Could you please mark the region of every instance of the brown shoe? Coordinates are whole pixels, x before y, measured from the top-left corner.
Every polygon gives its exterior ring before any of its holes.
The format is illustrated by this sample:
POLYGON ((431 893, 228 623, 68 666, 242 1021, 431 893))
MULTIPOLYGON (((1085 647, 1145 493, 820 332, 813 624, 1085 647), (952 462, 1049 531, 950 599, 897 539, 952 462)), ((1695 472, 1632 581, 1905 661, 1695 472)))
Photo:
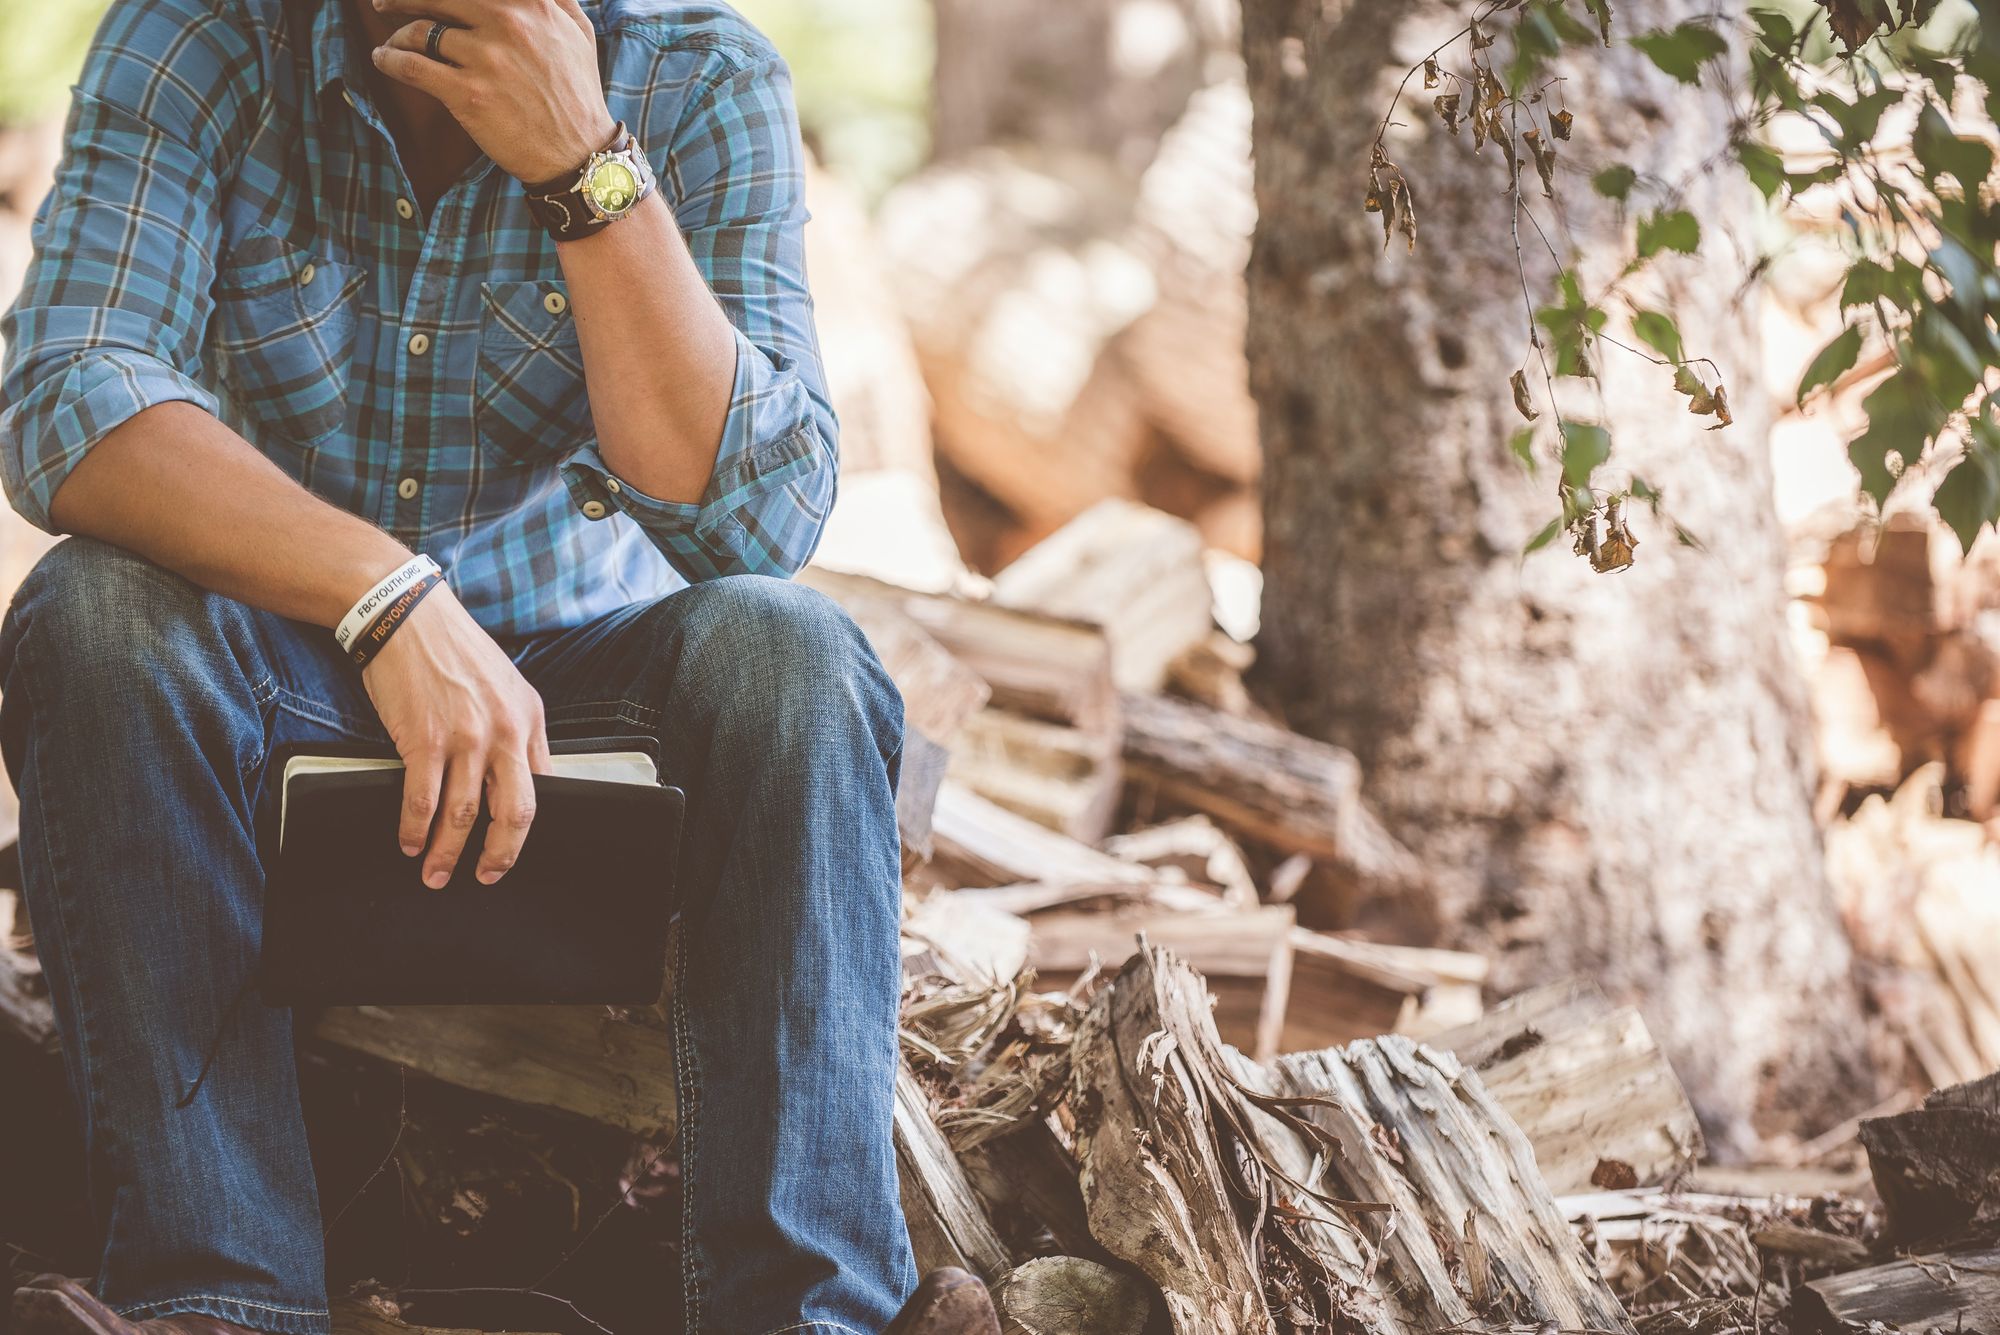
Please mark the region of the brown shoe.
POLYGON ((985 1285, 970 1273, 955 1267, 944 1267, 929 1272, 884 1335, 1000 1335, 999 1321, 985 1285))
POLYGON ((14 1335, 254 1335, 246 1328, 202 1314, 186 1313, 134 1322, 120 1316, 73 1279, 45 1273, 13 1293, 12 1328, 14 1335))

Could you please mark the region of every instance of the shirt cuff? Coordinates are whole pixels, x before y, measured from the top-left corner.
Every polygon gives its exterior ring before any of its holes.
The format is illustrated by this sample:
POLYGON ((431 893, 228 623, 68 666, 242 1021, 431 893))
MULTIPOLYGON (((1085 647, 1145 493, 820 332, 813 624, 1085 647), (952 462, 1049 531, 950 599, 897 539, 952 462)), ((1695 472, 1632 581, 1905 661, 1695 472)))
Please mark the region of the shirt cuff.
POLYGON ((834 461, 819 429, 811 401, 796 373, 773 362, 739 332, 736 379, 711 480, 698 503, 666 501, 643 493, 610 471, 595 444, 580 447, 561 463, 570 495, 585 518, 596 521, 620 512, 633 519, 690 583, 733 574, 791 575, 809 557, 830 504, 834 461))
POLYGON ((80 353, 50 392, 30 396, 9 409, 0 425, 0 464, 10 501, 22 516, 46 531, 55 532, 49 511, 54 495, 80 460, 111 431, 148 407, 175 401, 191 402, 214 416, 220 409, 215 394, 155 355, 131 351, 102 349, 80 353))

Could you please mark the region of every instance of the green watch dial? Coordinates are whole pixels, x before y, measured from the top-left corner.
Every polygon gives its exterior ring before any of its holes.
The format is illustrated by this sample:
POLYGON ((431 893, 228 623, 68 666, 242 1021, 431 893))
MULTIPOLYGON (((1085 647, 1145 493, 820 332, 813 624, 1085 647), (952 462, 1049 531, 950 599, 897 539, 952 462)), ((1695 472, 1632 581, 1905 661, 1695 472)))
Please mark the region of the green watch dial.
POLYGON ((639 184, 637 175, 627 164, 617 161, 608 161, 600 164, 591 172, 584 188, 594 204, 606 214, 616 215, 632 207, 636 200, 639 184))

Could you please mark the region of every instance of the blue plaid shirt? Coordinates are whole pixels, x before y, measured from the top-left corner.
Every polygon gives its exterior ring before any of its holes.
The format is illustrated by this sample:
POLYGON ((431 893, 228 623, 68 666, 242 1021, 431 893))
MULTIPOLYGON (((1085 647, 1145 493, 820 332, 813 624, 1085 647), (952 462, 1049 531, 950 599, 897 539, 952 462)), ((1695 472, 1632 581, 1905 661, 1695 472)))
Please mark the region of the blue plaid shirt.
POLYGON ((440 561, 470 612, 495 634, 563 628, 692 582, 734 573, 790 574, 810 556, 835 492, 836 426, 823 384, 802 255, 802 160, 786 68, 765 39, 726 7, 669 0, 582 0, 596 27, 608 106, 642 141, 696 261, 738 332, 733 395, 713 476, 699 505, 651 499, 611 476, 597 450, 577 333, 553 243, 529 215, 519 185, 482 154, 425 217, 369 89, 366 37, 339 0, 112 0, 76 90, 56 184, 35 217, 36 254, 19 297, 0 323, 0 478, 15 509, 44 529, 57 486, 97 440, 146 406, 180 399, 212 411, 308 488, 440 561))

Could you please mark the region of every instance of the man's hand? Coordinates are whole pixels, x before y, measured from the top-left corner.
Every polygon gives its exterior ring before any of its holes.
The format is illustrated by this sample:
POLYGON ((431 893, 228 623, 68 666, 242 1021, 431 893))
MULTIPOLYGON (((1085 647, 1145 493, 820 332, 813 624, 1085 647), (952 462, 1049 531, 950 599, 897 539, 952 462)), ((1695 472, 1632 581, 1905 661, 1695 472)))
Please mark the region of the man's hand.
POLYGON ((491 820, 477 867, 479 881, 494 884, 517 859, 536 811, 532 774, 549 770, 541 699, 491 637, 470 617, 446 586, 428 595, 362 672, 365 686, 407 769, 398 841, 411 857, 428 848, 423 867, 424 884, 439 889, 449 880, 480 810, 483 789, 491 820))
POLYGON ((592 153, 606 147, 617 124, 608 111, 597 68, 595 30, 576 0, 369 0, 383 13, 412 18, 373 53, 378 68, 386 75, 440 100, 478 146, 503 170, 528 184, 544 182, 581 165, 592 153), (455 25, 441 39, 437 61, 424 53, 428 36, 436 19, 455 25))

